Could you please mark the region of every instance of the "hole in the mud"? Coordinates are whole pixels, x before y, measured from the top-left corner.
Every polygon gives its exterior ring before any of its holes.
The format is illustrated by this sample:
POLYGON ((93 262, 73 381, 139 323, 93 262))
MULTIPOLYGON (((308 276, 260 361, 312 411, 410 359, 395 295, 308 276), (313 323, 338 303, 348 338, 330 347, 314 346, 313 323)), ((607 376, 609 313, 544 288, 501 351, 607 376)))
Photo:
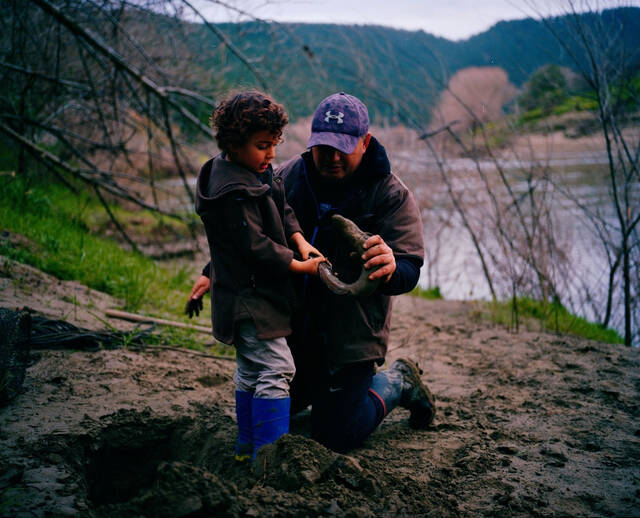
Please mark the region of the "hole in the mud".
POLYGON ((136 448, 119 448, 105 447, 98 450, 91 460, 87 468, 87 480, 90 500, 96 504, 121 503, 128 501, 139 493, 143 488, 147 488, 152 484, 158 465, 163 461, 172 460, 168 446, 168 438, 164 440, 154 440, 136 448))
POLYGON ((119 512, 123 512, 122 516, 129 516, 123 509, 130 509, 151 499, 157 502, 164 502, 165 496, 163 486, 166 482, 166 473, 173 473, 171 469, 162 471, 161 466, 175 464, 214 473, 227 466, 219 460, 227 458, 232 450, 233 421, 217 409, 208 408, 202 410, 196 419, 190 416, 154 418, 149 411, 140 412, 122 411, 111 417, 111 422, 90 439, 91 443, 83 445, 85 454, 83 475, 86 484, 88 505, 96 511, 96 516, 103 516, 101 509, 109 509, 104 516, 120 516, 114 509, 124 506, 119 512))

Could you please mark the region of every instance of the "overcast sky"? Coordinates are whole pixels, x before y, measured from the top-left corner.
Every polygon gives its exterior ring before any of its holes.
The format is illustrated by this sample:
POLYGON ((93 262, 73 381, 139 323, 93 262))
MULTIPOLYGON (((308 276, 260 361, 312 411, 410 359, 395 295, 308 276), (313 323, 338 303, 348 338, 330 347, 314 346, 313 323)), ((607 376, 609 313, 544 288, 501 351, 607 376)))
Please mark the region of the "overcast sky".
MULTIPOLYGON (((528 0, 327 0, 228 0, 228 3, 239 7, 255 14, 261 18, 281 21, 323 23, 373 24, 411 30, 420 30, 450 39, 464 39, 488 29, 498 21, 523 18, 535 15, 528 0)), ((201 0, 200 5, 210 21, 240 21, 239 15, 223 8, 204 4, 205 0, 201 0)), ((620 5, 640 6, 640 0, 574 0, 576 6, 586 5, 605 7, 612 7, 620 5)), ((565 0, 534 0, 543 13, 559 14, 567 4, 565 0)))

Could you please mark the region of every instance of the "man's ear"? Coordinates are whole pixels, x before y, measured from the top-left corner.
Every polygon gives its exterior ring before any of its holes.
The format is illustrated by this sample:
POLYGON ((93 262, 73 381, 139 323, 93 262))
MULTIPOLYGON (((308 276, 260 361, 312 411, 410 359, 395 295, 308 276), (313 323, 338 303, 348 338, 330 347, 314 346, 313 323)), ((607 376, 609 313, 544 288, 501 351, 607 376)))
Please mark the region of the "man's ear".
POLYGON ((371 135, 372 134, 368 133, 363 137, 363 144, 365 152, 366 150, 367 149, 371 139, 371 135))

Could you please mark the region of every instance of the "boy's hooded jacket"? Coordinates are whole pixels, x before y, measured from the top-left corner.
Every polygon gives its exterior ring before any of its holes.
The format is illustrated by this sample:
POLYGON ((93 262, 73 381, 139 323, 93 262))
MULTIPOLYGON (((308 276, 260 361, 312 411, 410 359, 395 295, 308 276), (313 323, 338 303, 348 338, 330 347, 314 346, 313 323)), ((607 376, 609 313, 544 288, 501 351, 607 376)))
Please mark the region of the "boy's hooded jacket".
MULTIPOLYGON (((288 238, 301 230, 291 208, 286 204, 282 180, 278 177, 264 184, 250 171, 218 155, 204 164, 197 179, 196 211, 202 219, 208 239, 212 261, 211 282, 212 323, 214 337, 225 343, 234 343, 236 323, 244 319, 251 319, 255 324, 258 339, 269 339, 286 336, 291 333, 290 319, 293 294, 289 268, 294 253, 288 246, 288 238)), ((263 174, 271 178, 271 168, 263 174)))
MULTIPOLYGON (((343 280, 350 282, 360 273, 361 264, 358 258, 354 261, 333 231, 330 219, 332 214, 337 213, 350 219, 366 232, 380 235, 393 250, 396 258, 407 258, 419 267, 423 264, 424 250, 421 217, 414 197, 404 184, 392 173, 385 149, 372 137, 360 167, 348 178, 336 185, 323 185, 319 182, 310 151, 284 164, 277 174, 284 179, 287 199, 305 234, 314 246, 329 258, 343 280)), ((296 352, 334 366, 373 360, 382 363, 385 358, 390 329, 391 297, 384 293, 384 285, 371 295, 359 297, 332 294, 316 277, 306 277, 302 283, 296 276, 295 280, 299 298, 298 313, 294 319, 294 333, 289 342, 296 352)))

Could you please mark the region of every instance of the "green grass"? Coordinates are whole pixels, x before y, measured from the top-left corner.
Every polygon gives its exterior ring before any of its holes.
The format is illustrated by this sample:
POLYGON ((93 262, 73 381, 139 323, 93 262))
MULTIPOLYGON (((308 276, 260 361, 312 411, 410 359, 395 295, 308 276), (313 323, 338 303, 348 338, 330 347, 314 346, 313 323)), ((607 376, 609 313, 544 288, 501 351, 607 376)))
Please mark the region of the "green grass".
POLYGON ((551 113, 555 115, 560 115, 571 112, 591 111, 595 112, 598 108, 597 100, 595 98, 578 95, 574 95, 565 99, 559 104, 553 107, 551 113))
MULTIPOLYGON (((209 325, 208 300, 197 321, 189 320, 184 313, 184 306, 193 283, 199 272, 197 267, 176 262, 165 262, 161 265, 139 253, 125 250, 112 240, 92 232, 91 227, 105 228, 102 224, 108 217, 101 204, 82 191, 75 193, 59 183, 41 180, 28 180, 4 173, 0 178, 0 232, 7 231, 16 236, 14 240, 0 239, 0 254, 23 263, 29 264, 62 280, 73 280, 123 300, 125 310, 178 321, 209 325)), ((159 326, 149 343, 164 345, 180 346, 211 353, 229 355, 229 348, 219 344, 211 346, 212 337, 190 330, 159 326)), ((120 207, 117 211, 120 221, 145 220, 150 216, 142 212, 131 213, 120 207)))
MULTIPOLYGON (((539 107, 527 111, 521 114, 517 120, 517 125, 523 125, 538 122, 550 115, 554 115, 559 116, 567 113, 588 111, 595 112, 598 110, 598 103, 594 92, 588 91, 584 92, 568 95, 546 111, 539 107)), ((611 90, 612 98, 623 105, 630 111, 638 109, 637 92, 640 91, 640 74, 633 77, 629 84, 621 85, 612 85, 611 90)))
POLYGON ((554 115, 559 116, 567 113, 588 111, 595 112, 598 108, 597 101, 593 98, 583 95, 573 95, 564 99, 558 104, 546 111, 539 107, 527 111, 521 114, 517 120, 517 125, 524 125, 538 122, 544 119, 550 115, 554 115))
POLYGON ((64 280, 76 280, 92 288, 107 293, 124 300, 126 309, 133 310, 140 308, 150 287, 159 278, 158 269, 153 261, 139 254, 127 252, 110 240, 91 234, 83 219, 86 213, 103 209, 83 193, 75 194, 66 188, 54 183, 30 184, 22 178, 7 175, 0 178, 0 219, 3 229, 28 239, 22 246, 13 246, 4 241, 0 246, 0 254, 31 265, 64 280))
MULTIPOLYGON (((516 302, 519 324, 523 326, 532 321, 537 322, 543 329, 563 334, 568 334, 602 342, 616 344, 624 344, 624 340, 615 330, 603 327, 599 324, 590 322, 583 318, 570 313, 563 305, 556 302, 544 302, 525 297, 517 297, 516 302)), ((505 301, 487 303, 490 319, 499 324, 513 327, 514 315, 514 306, 513 299, 505 301)))
POLYGON ((418 286, 412 290, 409 294, 413 296, 431 300, 439 300, 443 299, 440 290, 439 286, 432 287, 427 289, 424 289, 418 286))

